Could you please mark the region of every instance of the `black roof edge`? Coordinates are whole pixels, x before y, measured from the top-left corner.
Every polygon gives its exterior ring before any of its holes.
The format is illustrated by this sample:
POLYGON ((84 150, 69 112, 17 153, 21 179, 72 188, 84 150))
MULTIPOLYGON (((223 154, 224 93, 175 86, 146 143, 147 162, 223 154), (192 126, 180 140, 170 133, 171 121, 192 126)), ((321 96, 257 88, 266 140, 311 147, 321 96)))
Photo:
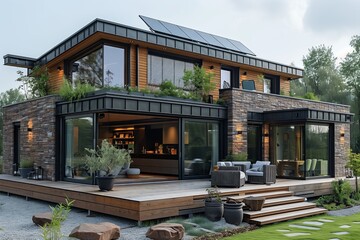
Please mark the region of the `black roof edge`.
POLYGON ((255 67, 277 72, 293 75, 298 77, 292 79, 301 78, 304 74, 303 69, 271 61, 266 60, 232 51, 218 48, 208 45, 194 42, 171 36, 129 26, 98 18, 96 18, 76 32, 38 58, 34 63, 34 65, 42 65, 52 60, 92 35, 97 32, 102 32, 136 40, 164 46, 207 56, 255 67))
POLYGON ((37 59, 28 57, 21 56, 9 54, 7 54, 3 56, 4 60, 4 65, 11 66, 26 68, 33 68, 37 59))

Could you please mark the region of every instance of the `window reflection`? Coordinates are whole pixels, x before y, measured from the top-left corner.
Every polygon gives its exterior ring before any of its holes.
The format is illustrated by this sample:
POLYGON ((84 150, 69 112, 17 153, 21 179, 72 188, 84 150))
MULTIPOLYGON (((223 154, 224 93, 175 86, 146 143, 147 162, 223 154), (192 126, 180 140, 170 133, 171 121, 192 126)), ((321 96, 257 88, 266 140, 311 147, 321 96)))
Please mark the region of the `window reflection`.
POLYGON ((221 69, 221 89, 226 89, 231 87, 231 71, 229 70, 221 69))
POLYGON ((148 54, 148 84, 159 85, 165 81, 169 81, 179 88, 183 88, 184 86, 183 80, 184 72, 188 70, 192 70, 194 68, 194 64, 190 62, 187 62, 179 60, 152 55, 148 54))
POLYGON ((115 87, 124 87, 125 81, 125 50, 122 48, 114 47, 106 45, 77 60, 72 64, 72 81, 74 86, 76 82, 84 84, 85 83, 90 84, 98 88, 101 88, 105 86, 115 87))
POLYGON ((65 122, 65 157, 66 155, 65 164, 65 177, 74 179, 83 180, 91 180, 90 175, 87 171, 85 166, 84 159, 85 154, 86 156, 85 148, 93 148, 93 119, 90 117, 83 117, 79 118, 67 119, 65 122))
POLYGON ((189 121, 185 121, 184 144, 185 145, 184 152, 184 176, 205 176, 209 175, 210 171, 212 165, 218 161, 219 151, 218 147, 219 141, 219 131, 217 123, 212 123, 189 121))

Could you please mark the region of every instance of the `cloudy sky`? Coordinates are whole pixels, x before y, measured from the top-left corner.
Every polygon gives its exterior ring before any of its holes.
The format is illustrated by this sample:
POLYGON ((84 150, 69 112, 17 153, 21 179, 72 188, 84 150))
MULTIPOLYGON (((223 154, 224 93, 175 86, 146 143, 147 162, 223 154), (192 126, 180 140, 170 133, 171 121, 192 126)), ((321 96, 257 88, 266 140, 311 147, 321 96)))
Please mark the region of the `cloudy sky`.
MULTIPOLYGON (((358 11, 360 7, 360 1, 356 0, 194 0, 130 0, 126 1, 116 0, 65 0, 59 1, 37 0, 31 1, 25 0, 3 1, 0 10, 0 55, 12 54, 36 58, 41 55, 96 18, 100 18, 144 29, 149 29, 137 15, 143 15, 240 41, 255 53, 258 57, 286 64, 294 63, 298 67, 302 67, 302 57, 308 53, 309 48, 323 44, 333 47, 334 54, 341 60, 350 49, 349 44, 352 36, 360 33, 360 15, 358 11)), ((17 86, 17 68, 5 66, 0 64, 0 93, 17 86)))

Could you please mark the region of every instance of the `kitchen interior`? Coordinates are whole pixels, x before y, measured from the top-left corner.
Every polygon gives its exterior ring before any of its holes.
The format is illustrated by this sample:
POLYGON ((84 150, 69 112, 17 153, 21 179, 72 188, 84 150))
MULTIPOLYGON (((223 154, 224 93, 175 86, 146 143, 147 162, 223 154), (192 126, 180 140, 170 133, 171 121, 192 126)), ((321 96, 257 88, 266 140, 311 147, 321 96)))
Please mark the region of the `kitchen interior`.
POLYGON ((139 168, 143 176, 156 178, 160 177, 168 179, 178 179, 179 171, 178 165, 179 165, 179 127, 178 119, 174 118, 168 118, 156 116, 151 116, 127 114, 109 113, 101 113, 98 118, 99 130, 98 144, 104 139, 108 139, 108 141, 117 147, 122 149, 126 149, 130 151, 132 159, 131 168, 139 168))

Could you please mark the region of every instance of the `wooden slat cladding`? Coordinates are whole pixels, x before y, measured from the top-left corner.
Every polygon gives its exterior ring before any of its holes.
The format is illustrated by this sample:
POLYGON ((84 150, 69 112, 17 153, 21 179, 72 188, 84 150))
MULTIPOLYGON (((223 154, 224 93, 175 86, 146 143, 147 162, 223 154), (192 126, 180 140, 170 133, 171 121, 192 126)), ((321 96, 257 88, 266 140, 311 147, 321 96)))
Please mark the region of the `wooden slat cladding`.
POLYGON ((212 95, 213 95, 214 100, 217 100, 219 97, 219 93, 218 89, 220 89, 221 77, 221 65, 218 63, 203 61, 202 63, 202 67, 208 72, 212 72, 214 75, 213 81, 216 85, 216 88, 209 94, 212 95), (210 69, 210 66, 212 66, 212 69, 210 69))
POLYGON ((131 87, 135 87, 136 86, 137 76, 137 68, 136 64, 137 60, 137 46, 133 45, 131 45, 130 50, 130 63, 129 61, 130 67, 130 85, 131 87))
POLYGON ((240 80, 251 79, 255 80, 256 86, 256 90, 262 92, 263 90, 263 83, 258 76, 264 74, 270 74, 277 75, 281 74, 281 84, 280 84, 282 91, 287 96, 291 87, 288 78, 295 76, 287 73, 280 73, 275 71, 248 66, 239 63, 237 64, 231 61, 216 59, 205 55, 187 52, 180 50, 157 45, 134 40, 114 35, 103 33, 96 33, 72 48, 51 61, 47 65, 50 70, 50 88, 53 93, 57 92, 60 88, 63 76, 63 71, 58 72, 57 67, 61 65, 63 70, 64 68, 63 64, 58 64, 75 55, 99 41, 105 39, 109 41, 130 45, 129 58, 130 70, 129 74, 130 82, 130 86, 135 87, 137 83, 140 90, 147 87, 147 66, 148 62, 147 57, 148 53, 147 49, 151 49, 166 53, 170 53, 191 58, 202 60, 203 64, 207 71, 212 71, 215 75, 214 81, 216 84, 216 90, 212 92, 214 99, 217 99, 219 95, 218 89, 220 89, 220 70, 222 64, 229 66, 240 68, 240 80), (214 68, 210 70, 209 66, 214 66, 214 68), (247 75, 242 75, 245 70, 247 75), (138 60, 138 67, 136 64, 138 60))
POLYGON ((64 72, 64 67, 62 63, 61 64, 55 65, 52 67, 48 69, 49 73, 49 89, 50 93, 58 93, 63 82, 64 72))
POLYGON ((286 95, 284 96, 289 96, 290 94, 290 80, 289 82, 288 78, 284 77, 280 77, 280 93, 286 95))
MULTIPOLYGON (((242 69, 240 72, 240 77, 241 81, 244 80, 254 80, 255 84, 255 87, 256 91, 263 92, 264 90, 264 86, 263 81, 261 77, 263 74, 259 72, 254 72, 256 71, 242 69)), ((241 86, 241 83, 240 84, 241 86)))
POLYGON ((146 48, 139 48, 138 51, 138 57, 139 61, 138 66, 138 85, 139 89, 145 89, 148 83, 147 82, 147 67, 148 59, 147 61, 148 52, 146 48))

